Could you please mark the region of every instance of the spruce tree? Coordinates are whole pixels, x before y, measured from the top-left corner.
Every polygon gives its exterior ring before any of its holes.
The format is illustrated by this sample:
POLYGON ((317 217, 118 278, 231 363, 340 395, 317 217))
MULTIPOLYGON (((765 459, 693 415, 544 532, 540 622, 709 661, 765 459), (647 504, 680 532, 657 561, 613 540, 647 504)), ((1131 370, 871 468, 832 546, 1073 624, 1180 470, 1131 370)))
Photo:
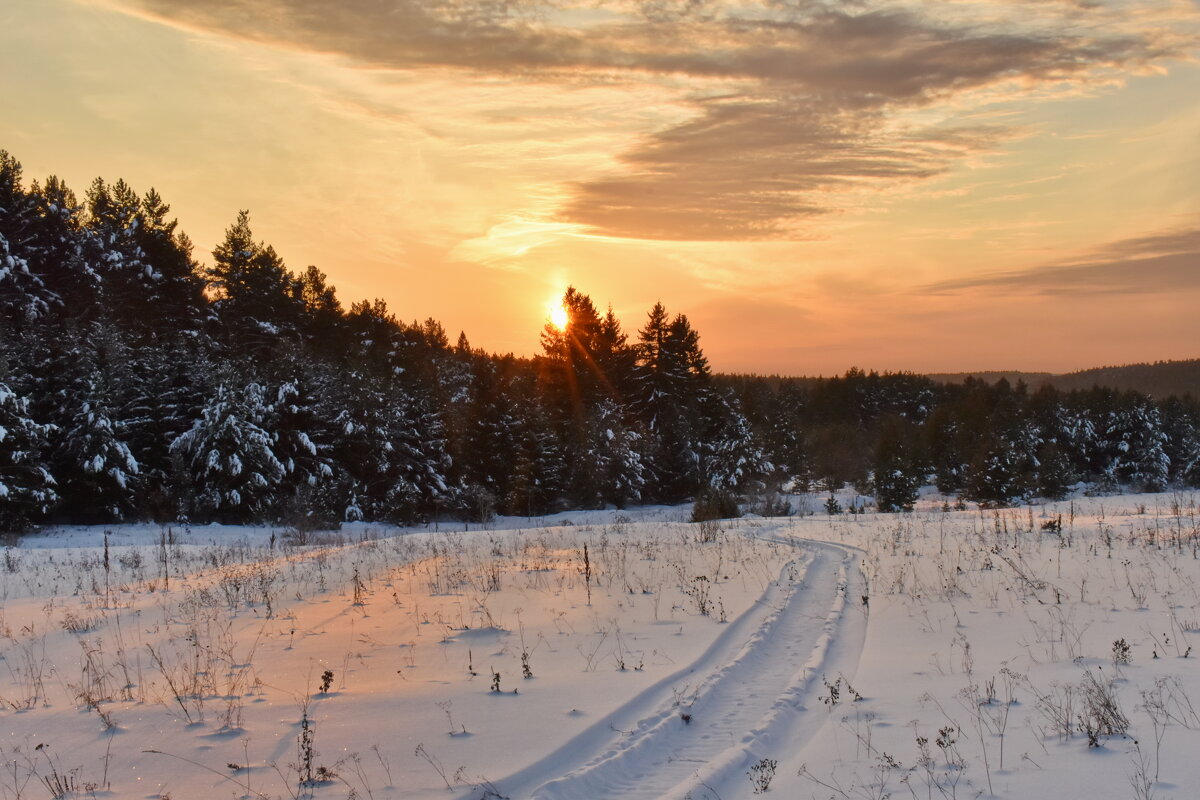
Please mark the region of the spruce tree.
POLYGON ((220 384, 191 428, 172 441, 171 452, 177 457, 184 512, 189 519, 202 522, 214 521, 240 523, 271 519, 281 483, 287 471, 274 453, 272 437, 261 426, 268 412, 262 388, 253 382, 237 393, 220 384))
POLYGON ((894 415, 883 418, 880 425, 873 460, 873 484, 877 509, 882 512, 910 511, 914 508, 924 477, 923 459, 919 451, 919 437, 915 426, 904 418, 894 415))
POLYGON ((35 522, 40 521, 57 502, 56 482, 47 468, 48 437, 53 427, 35 422, 30 416, 28 398, 18 396, 6 383, 0 382, 0 532, 21 532, 35 522))
POLYGON ((90 523, 119 521, 128 518, 136 507, 140 487, 138 463, 131 450, 115 412, 113 392, 103 371, 93 368, 73 386, 60 414, 53 457, 60 493, 64 499, 61 516, 72 522, 90 523))
POLYGON ((207 274, 209 284, 215 295, 214 307, 222 323, 225 343, 234 357, 242 355, 262 360, 270 357, 283 342, 295 342, 299 337, 298 326, 302 313, 301 286, 287 270, 282 260, 271 246, 255 242, 249 223, 249 213, 243 209, 233 225, 226 230, 225 240, 213 251, 214 262, 207 274))
POLYGON ((6 151, 0 149, 0 334, 5 334, 5 341, 25 325, 45 316, 51 310, 46 286, 42 278, 29 263, 30 245, 37 212, 34 201, 22 186, 22 165, 6 151))

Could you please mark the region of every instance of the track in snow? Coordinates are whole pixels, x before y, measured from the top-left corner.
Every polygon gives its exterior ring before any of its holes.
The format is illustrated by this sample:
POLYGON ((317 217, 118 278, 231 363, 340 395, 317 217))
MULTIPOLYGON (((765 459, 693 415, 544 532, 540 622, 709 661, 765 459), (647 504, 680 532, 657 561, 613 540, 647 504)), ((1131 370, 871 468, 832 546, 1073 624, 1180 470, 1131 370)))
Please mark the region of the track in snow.
POLYGON ((581 798, 703 798, 709 789, 722 798, 751 793, 745 770, 760 758, 794 754, 828 719, 826 708, 817 698, 826 691, 822 677, 853 676, 865 638, 866 616, 858 600, 865 593, 856 550, 832 544, 783 539, 802 548, 802 558, 789 564, 752 610, 742 614, 699 660, 654 685, 547 757, 498 784, 500 791, 513 799, 562 800, 581 798), (691 714, 690 724, 683 721, 681 713, 691 714))

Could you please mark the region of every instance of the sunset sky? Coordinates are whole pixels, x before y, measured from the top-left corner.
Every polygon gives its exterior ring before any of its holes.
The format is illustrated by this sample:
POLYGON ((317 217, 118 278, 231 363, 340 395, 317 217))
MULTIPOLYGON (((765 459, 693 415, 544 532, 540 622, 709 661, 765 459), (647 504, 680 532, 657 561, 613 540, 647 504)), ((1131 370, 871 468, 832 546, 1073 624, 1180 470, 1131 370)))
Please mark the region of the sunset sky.
POLYGON ((294 271, 316 263, 347 302, 381 296, 401 319, 433 317, 487 350, 533 354, 550 301, 572 283, 636 331, 655 301, 689 315, 716 370, 829 375, 855 365, 883 370, 946 371, 1013 369, 1060 371, 1135 361, 1200 357, 1200 7, 1196 0, 960 0, 914 3, 717 0, 7 0, 0 5, 0 143, 24 164, 27 181, 58 173, 81 195, 95 175, 161 191, 205 262, 240 208, 249 208, 256 236, 275 246, 294 271))

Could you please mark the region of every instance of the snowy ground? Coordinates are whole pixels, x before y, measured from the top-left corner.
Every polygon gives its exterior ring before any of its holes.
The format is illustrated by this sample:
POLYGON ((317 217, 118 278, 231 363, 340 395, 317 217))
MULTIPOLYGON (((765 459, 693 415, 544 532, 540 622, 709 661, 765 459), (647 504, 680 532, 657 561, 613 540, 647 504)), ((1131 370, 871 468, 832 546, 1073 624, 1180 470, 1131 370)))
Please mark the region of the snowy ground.
MULTIPOLYGON (((760 792, 798 798, 1187 797, 1199 786, 1200 673, 1190 639, 1200 636, 1200 513, 1191 494, 1096 497, 1001 511, 943 511, 942 499, 929 495, 913 514, 824 514, 694 525, 684 507, 587 512, 413 532, 358 524, 299 543, 279 528, 130 526, 62 529, 24 538, 0 553, 0 797, 463 798, 745 798, 760 792)), ((820 511, 822 497, 798 499, 820 511)))

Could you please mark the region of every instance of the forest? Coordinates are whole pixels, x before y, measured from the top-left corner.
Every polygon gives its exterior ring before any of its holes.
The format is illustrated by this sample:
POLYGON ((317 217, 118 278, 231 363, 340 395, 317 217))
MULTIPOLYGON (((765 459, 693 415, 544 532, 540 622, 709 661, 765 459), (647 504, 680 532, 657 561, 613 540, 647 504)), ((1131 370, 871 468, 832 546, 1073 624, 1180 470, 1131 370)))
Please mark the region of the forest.
POLYGON ((1070 392, 975 380, 947 386, 917 375, 852 371, 827 380, 714 374, 690 319, 658 302, 628 331, 610 309, 602 313, 586 293, 570 287, 562 298, 569 322, 561 329, 547 322, 536 357, 493 354, 472 347, 465 333, 452 340, 436 320, 405 322, 381 299, 345 305, 318 267, 292 272, 270 245, 255 239, 248 212, 240 212, 204 264, 157 192, 97 178, 80 198, 55 176, 26 185, 18 160, 0 150, 0 532, 49 523, 100 523, 141 520, 334 526, 349 519, 409 524, 444 518, 483 521, 497 514, 533 516, 565 509, 697 501, 697 513, 735 515, 740 506, 766 515, 792 512, 780 492, 853 486, 880 511, 910 509, 924 484, 989 507, 1063 496, 1081 486, 1094 493, 1200 485, 1200 403, 1192 396, 1155 397, 1100 387, 1070 392))

